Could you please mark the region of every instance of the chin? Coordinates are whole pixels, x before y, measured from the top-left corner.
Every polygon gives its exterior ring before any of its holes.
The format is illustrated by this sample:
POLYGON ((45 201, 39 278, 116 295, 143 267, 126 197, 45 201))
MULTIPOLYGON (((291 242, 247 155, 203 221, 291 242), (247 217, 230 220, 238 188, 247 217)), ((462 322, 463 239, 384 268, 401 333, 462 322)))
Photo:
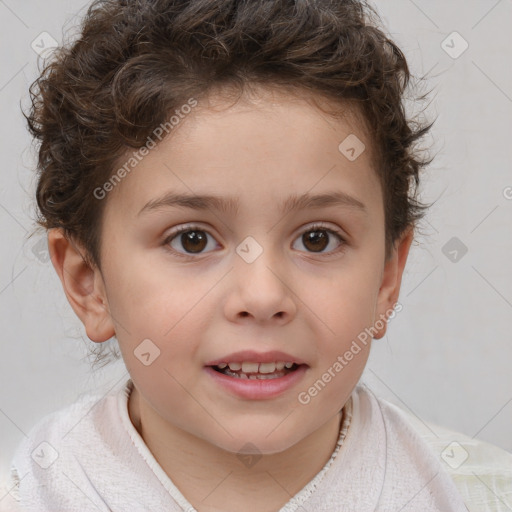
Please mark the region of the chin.
POLYGON ((234 454, 241 455, 270 455, 280 453, 286 451, 307 436, 306 432, 302 435, 298 432, 291 433, 283 431, 268 434, 271 429, 267 428, 260 430, 249 428, 241 429, 237 432, 230 430, 231 436, 225 433, 221 438, 212 438, 211 434, 202 438, 207 442, 216 446, 221 449, 234 454))

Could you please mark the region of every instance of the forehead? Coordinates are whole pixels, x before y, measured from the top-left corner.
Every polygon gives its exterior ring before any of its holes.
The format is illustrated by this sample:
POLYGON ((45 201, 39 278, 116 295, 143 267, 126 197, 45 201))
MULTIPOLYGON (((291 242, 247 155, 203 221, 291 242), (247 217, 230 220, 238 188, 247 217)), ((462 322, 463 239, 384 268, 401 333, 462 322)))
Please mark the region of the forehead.
MULTIPOLYGON (((225 128, 227 124, 238 122, 236 131, 244 125, 247 130, 239 135, 253 135, 270 130, 282 140, 290 144, 296 141, 308 140, 310 144, 300 148, 313 153, 317 145, 338 150, 339 137, 344 134, 355 135, 365 146, 365 155, 370 165, 374 166, 377 153, 373 143, 371 131, 360 107, 353 101, 335 100, 324 95, 291 86, 259 86, 249 85, 241 93, 228 86, 213 88, 181 125, 177 131, 187 131, 181 138, 181 143, 191 139, 194 133, 200 134, 200 128, 208 129, 207 124, 225 128)), ((273 145, 266 138, 265 143, 259 150, 271 149, 273 145)))
MULTIPOLYGON (((339 190, 356 197, 380 195, 380 187, 373 166, 373 149, 363 122, 355 109, 330 103, 320 97, 300 96, 280 90, 259 88, 255 93, 249 92, 238 98, 224 92, 213 92, 201 100, 191 112, 183 116, 168 136, 146 155, 113 191, 108 199, 134 216, 145 205, 168 191, 208 196, 214 190, 223 195, 238 198, 239 205, 250 202, 256 203, 263 194, 280 205, 291 195, 339 190), (335 109, 341 114, 337 119, 325 112, 335 109)), ((128 152, 117 164, 121 166, 133 152, 128 152)))

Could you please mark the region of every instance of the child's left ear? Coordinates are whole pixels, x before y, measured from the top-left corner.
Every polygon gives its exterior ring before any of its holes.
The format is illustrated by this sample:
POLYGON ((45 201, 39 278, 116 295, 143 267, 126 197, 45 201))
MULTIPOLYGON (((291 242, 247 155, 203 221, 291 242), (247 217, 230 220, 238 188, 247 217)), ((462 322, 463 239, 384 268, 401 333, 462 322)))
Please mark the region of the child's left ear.
POLYGON ((389 258, 385 263, 382 278, 381 286, 379 291, 376 312, 376 317, 374 320, 374 328, 377 332, 374 336, 375 339, 380 339, 385 335, 387 327, 387 318, 391 313, 398 300, 403 272, 410 248, 414 235, 414 231, 412 227, 407 229, 395 243, 389 258))

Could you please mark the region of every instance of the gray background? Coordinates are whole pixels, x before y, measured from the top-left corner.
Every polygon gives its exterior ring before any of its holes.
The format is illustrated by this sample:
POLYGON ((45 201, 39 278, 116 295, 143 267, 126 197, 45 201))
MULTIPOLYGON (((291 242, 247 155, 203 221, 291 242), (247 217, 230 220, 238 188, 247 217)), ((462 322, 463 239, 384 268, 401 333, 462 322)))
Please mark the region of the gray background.
MULTIPOLYGON (((392 321, 386 337, 375 341, 363 379, 375 392, 426 421, 433 422, 512 451, 512 333, 512 273, 510 265, 512 250, 512 206, 511 137, 512 131, 511 0, 433 1, 387 0, 376 5, 389 32, 407 56, 414 76, 430 76, 423 89, 435 88, 426 116, 439 116, 431 137, 425 140, 438 156, 425 175, 422 200, 437 201, 421 226, 406 269, 400 299, 404 309, 392 321), (470 46, 460 57, 452 58, 464 42, 451 34, 456 30, 470 46), (441 46, 446 39, 452 57, 441 46)), ((44 250, 44 239, 40 234, 27 239, 33 229, 34 151, 20 111, 20 102, 27 104, 27 88, 37 75, 38 57, 30 45, 45 31, 60 43, 65 32, 70 38, 77 29, 68 32, 87 3, 75 0, 18 1, 0 0, 0 103, 1 107, 0 228, 0 323, 2 331, 0 366, 0 471, 4 473, 15 448, 38 419, 90 390, 107 391, 125 376, 122 362, 93 373, 86 357, 88 343, 82 326, 67 302, 57 276, 44 250)), ((419 106, 408 104, 413 113, 419 106)))

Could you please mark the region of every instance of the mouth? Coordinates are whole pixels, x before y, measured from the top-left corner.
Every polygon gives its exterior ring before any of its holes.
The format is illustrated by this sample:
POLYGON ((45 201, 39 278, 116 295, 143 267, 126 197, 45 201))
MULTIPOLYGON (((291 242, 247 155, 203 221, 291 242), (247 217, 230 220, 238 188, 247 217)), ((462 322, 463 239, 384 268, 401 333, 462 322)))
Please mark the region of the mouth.
POLYGON ((205 366, 205 370, 215 388, 225 390, 231 395, 244 400, 264 400, 276 398, 297 387, 304 377, 310 366, 304 361, 291 354, 275 350, 264 352, 245 350, 226 355, 214 360, 208 361, 205 366))
POLYGON ((229 377, 248 380, 267 380, 278 379, 286 376, 291 373, 295 372, 301 365, 291 361, 276 361, 274 362, 225 362, 210 366, 213 370, 229 377))

